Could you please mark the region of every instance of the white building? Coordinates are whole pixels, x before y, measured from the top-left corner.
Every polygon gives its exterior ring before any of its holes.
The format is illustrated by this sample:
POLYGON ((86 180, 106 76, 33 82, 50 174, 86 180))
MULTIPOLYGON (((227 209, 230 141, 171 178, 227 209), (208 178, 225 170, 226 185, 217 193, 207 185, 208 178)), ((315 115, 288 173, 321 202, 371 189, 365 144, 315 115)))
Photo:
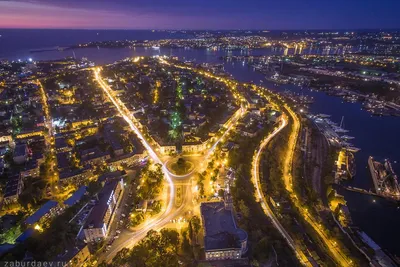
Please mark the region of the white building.
POLYGON ((116 179, 110 181, 106 183, 101 191, 98 195, 99 201, 96 205, 91 211, 85 224, 83 228, 86 242, 93 242, 98 241, 107 237, 115 216, 124 191, 123 179, 116 179))

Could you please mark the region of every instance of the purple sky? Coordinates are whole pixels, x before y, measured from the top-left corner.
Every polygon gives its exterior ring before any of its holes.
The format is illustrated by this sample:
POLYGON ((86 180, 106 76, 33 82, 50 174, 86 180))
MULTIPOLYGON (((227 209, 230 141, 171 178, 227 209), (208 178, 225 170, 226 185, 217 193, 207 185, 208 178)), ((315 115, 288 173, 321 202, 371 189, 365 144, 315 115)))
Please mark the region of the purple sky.
POLYGON ((350 28, 355 29, 376 28, 400 28, 400 19, 397 14, 400 9, 400 0, 336 0, 332 1, 322 0, 288 0, 284 1, 256 0, 26 0, 0 0, 0 28, 57 28, 112 29, 341 29, 350 28))

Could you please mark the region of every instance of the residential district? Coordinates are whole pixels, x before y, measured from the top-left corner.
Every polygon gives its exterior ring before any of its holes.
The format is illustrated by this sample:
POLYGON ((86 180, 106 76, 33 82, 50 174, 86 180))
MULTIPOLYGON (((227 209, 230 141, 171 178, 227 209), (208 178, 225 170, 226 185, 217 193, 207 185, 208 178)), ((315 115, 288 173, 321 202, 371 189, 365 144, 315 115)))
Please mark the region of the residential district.
MULTIPOLYGON (((50 61, 0 61, 0 104, 1 243, 0 256, 2 261, 42 261, 61 262, 63 266, 366 266, 396 266, 398 259, 380 248, 371 238, 354 225, 343 197, 336 190, 343 180, 350 179, 355 173, 354 153, 360 150, 352 145, 343 125, 332 122, 326 114, 311 114, 307 108, 312 99, 288 93, 281 94, 254 83, 244 83, 233 79, 220 64, 197 64, 171 56, 129 57, 108 65, 98 66, 86 59, 78 60, 72 58, 50 61)), ((331 55, 309 56, 295 54, 290 56, 253 57, 229 56, 222 59, 246 62, 275 81, 313 84, 325 90, 319 79, 340 76, 343 82, 339 84, 332 78, 328 89, 350 101, 362 100, 374 113, 398 115, 398 83, 390 69, 399 61, 364 55, 331 55), (353 89, 355 83, 367 89, 367 82, 385 83, 390 93, 378 97, 353 89), (384 64, 386 73, 377 73, 373 67, 384 64), (338 63, 348 66, 339 71, 338 63)), ((366 37, 350 33, 340 36, 333 34, 304 34, 294 41, 256 36, 218 36, 197 33, 196 39, 97 43, 81 44, 75 47, 102 46, 160 46, 243 48, 258 48, 268 46, 307 47, 315 43, 323 45, 322 37, 345 49, 337 43, 366 37)), ((398 201, 399 197, 397 178, 388 160, 383 165, 371 158, 369 163, 376 190, 375 194, 398 201)), ((383 34, 378 38, 392 39, 391 34, 383 34)))

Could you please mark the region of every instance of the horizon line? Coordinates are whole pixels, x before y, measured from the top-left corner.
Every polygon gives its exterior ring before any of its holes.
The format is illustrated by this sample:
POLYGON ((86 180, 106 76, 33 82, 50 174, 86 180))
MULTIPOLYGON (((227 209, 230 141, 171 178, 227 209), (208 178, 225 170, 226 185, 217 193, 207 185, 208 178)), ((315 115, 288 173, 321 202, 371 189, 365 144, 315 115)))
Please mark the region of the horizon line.
POLYGON ((332 28, 330 29, 316 28, 280 29, 265 29, 267 28, 252 29, 248 28, 248 29, 205 29, 206 28, 200 29, 172 29, 164 28, 166 29, 156 28, 11 28, 13 27, 7 28, 1 28, 0 26, 0 30, 86 30, 90 30, 97 31, 95 30, 108 31, 114 31, 118 30, 129 31, 133 30, 142 31, 268 31, 326 31, 350 31, 373 30, 392 30, 390 31, 396 30, 400 30, 400 28, 332 28))

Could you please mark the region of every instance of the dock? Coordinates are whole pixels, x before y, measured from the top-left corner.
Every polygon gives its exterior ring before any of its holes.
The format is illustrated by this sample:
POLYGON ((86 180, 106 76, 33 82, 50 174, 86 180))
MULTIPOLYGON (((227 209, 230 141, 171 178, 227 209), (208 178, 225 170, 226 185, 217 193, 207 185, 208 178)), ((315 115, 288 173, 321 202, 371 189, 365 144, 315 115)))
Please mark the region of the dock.
POLYGON ((368 164, 373 182, 375 189, 377 194, 386 198, 390 198, 396 200, 400 200, 400 187, 398 183, 397 175, 394 173, 393 169, 389 160, 385 160, 384 165, 380 162, 374 160, 371 155, 368 160, 368 164))
POLYGON ((371 191, 370 191, 360 188, 348 186, 343 186, 343 188, 349 191, 355 192, 363 194, 372 195, 372 196, 383 197, 379 195, 378 194, 371 191))

